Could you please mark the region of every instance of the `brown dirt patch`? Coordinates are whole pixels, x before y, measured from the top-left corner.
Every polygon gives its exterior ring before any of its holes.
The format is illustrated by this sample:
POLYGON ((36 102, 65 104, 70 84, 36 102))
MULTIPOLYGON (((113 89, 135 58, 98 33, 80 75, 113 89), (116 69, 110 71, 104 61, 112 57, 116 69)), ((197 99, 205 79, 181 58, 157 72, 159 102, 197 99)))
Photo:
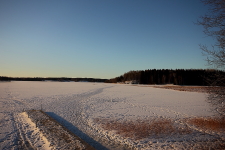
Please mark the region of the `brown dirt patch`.
POLYGON ((108 130, 115 130, 117 134, 119 134, 125 137, 128 137, 136 139, 136 140, 149 137, 150 136, 155 136, 155 137, 163 135, 164 136, 169 136, 172 134, 187 134, 193 132, 187 126, 179 127, 175 126, 174 122, 173 121, 169 119, 165 119, 161 118, 152 120, 146 120, 126 121, 119 121, 107 119, 103 119, 97 118, 93 120, 95 121, 93 122, 99 123, 103 129, 108 130))
POLYGON ((187 120, 188 123, 197 127, 197 128, 201 128, 200 129, 205 131, 208 130, 213 131, 217 131, 221 132, 225 130, 225 119, 221 118, 213 118, 209 117, 207 118, 191 118, 187 120))

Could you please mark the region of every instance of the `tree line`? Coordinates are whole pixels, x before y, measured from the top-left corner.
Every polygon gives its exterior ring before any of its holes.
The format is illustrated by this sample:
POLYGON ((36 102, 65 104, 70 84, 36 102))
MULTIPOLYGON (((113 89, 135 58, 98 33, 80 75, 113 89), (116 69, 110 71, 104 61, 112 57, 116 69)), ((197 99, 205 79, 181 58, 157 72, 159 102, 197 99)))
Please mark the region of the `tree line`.
POLYGON ((67 82, 73 81, 74 82, 104 82, 108 79, 91 78, 75 78, 59 77, 46 77, 48 78, 40 77, 12 77, 0 76, 0 81, 52 81, 67 82))
POLYGON ((165 84, 184 85, 210 85, 210 84, 207 79, 211 79, 214 78, 214 75, 219 73, 220 74, 225 74, 225 72, 223 71, 218 70, 200 69, 178 69, 174 70, 170 69, 147 69, 149 70, 134 71, 130 71, 118 77, 107 80, 108 83, 116 83, 121 82, 130 81, 134 80, 141 84, 165 84))
MULTIPOLYGON (((53 77, 49 77, 45 78, 41 77, 12 77, 0 76, 0 81, 51 81, 68 82, 72 81, 77 82, 96 82, 117 83, 124 83, 127 81, 136 81, 136 83, 143 84, 164 84, 185 85, 198 85, 205 86, 212 85, 212 81, 213 81, 218 77, 214 75, 216 74, 221 76, 225 76, 225 72, 220 70, 208 69, 178 69, 174 70, 170 69, 149 69, 147 70, 129 71, 118 77, 117 77, 110 79, 88 78, 81 78, 53 77)), ((224 86, 224 82, 217 82, 217 83, 212 86, 214 86, 218 85, 219 86, 224 86)))

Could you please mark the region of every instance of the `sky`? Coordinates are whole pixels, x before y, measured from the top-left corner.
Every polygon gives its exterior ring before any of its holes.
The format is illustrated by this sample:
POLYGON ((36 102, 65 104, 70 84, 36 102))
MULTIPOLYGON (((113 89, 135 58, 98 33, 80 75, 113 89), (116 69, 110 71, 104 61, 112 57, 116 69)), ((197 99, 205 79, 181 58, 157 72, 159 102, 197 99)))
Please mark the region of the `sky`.
POLYGON ((131 70, 162 69, 207 69, 208 67, 199 45, 200 44, 212 45, 214 41, 203 33, 203 27, 195 24, 199 17, 207 13, 207 7, 198 0, 18 0, 0 0, 0 76, 19 77, 77 77, 100 78, 113 78, 121 75, 131 70))

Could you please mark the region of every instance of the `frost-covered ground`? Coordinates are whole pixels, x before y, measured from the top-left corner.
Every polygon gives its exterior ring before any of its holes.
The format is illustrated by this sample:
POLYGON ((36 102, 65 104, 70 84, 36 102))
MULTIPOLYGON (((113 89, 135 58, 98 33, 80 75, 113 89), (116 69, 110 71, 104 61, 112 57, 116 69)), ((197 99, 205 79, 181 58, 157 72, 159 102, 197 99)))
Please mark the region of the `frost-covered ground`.
POLYGON ((197 129, 193 133, 171 137, 145 137, 142 139, 135 139, 123 136, 114 130, 106 130, 101 126, 101 122, 95 120, 115 120, 119 122, 138 120, 148 120, 160 118, 173 120, 174 122, 182 124, 182 120, 193 117, 215 116, 211 110, 211 106, 205 100, 207 96, 203 93, 178 91, 149 87, 143 87, 128 85, 116 84, 94 83, 62 82, 26 82, 18 81, 16 82, 0 82, 0 149, 18 149, 20 144, 21 136, 26 138, 36 144, 39 149, 47 149, 51 148, 46 140, 38 130, 27 129, 30 125, 28 121, 21 116, 22 110, 38 109, 42 109, 48 114, 91 145, 97 149, 127 149, 131 148, 146 149, 186 149, 192 147, 202 147, 198 143, 202 143, 202 145, 219 142, 224 139, 224 135, 216 132, 202 132, 197 129))

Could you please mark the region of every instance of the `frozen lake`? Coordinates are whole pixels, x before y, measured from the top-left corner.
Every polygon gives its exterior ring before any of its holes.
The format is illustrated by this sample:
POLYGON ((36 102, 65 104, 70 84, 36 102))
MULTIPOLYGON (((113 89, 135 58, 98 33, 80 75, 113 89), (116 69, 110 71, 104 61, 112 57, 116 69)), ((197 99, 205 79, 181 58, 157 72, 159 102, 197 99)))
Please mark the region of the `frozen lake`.
MULTIPOLYGON (((98 118, 119 120, 138 120, 136 119, 147 120, 153 118, 171 118, 174 120, 192 117, 213 116, 210 105, 206 101, 206 94, 194 92, 187 92, 147 87, 143 87, 119 84, 93 83, 69 82, 30 82, 17 81, 13 82, 0 82, 0 117, 1 121, 0 128, 0 149, 16 149, 17 145, 18 135, 16 125, 16 114, 20 113, 24 110, 33 109, 42 109, 58 121, 65 125, 70 130, 85 140, 98 149, 122 149, 118 143, 140 147, 142 141, 136 142, 136 145, 128 140, 130 139, 122 139, 115 134, 115 132, 109 132, 99 128, 98 124, 92 120, 98 118)), ((147 143, 146 141, 143 145, 147 143)))

